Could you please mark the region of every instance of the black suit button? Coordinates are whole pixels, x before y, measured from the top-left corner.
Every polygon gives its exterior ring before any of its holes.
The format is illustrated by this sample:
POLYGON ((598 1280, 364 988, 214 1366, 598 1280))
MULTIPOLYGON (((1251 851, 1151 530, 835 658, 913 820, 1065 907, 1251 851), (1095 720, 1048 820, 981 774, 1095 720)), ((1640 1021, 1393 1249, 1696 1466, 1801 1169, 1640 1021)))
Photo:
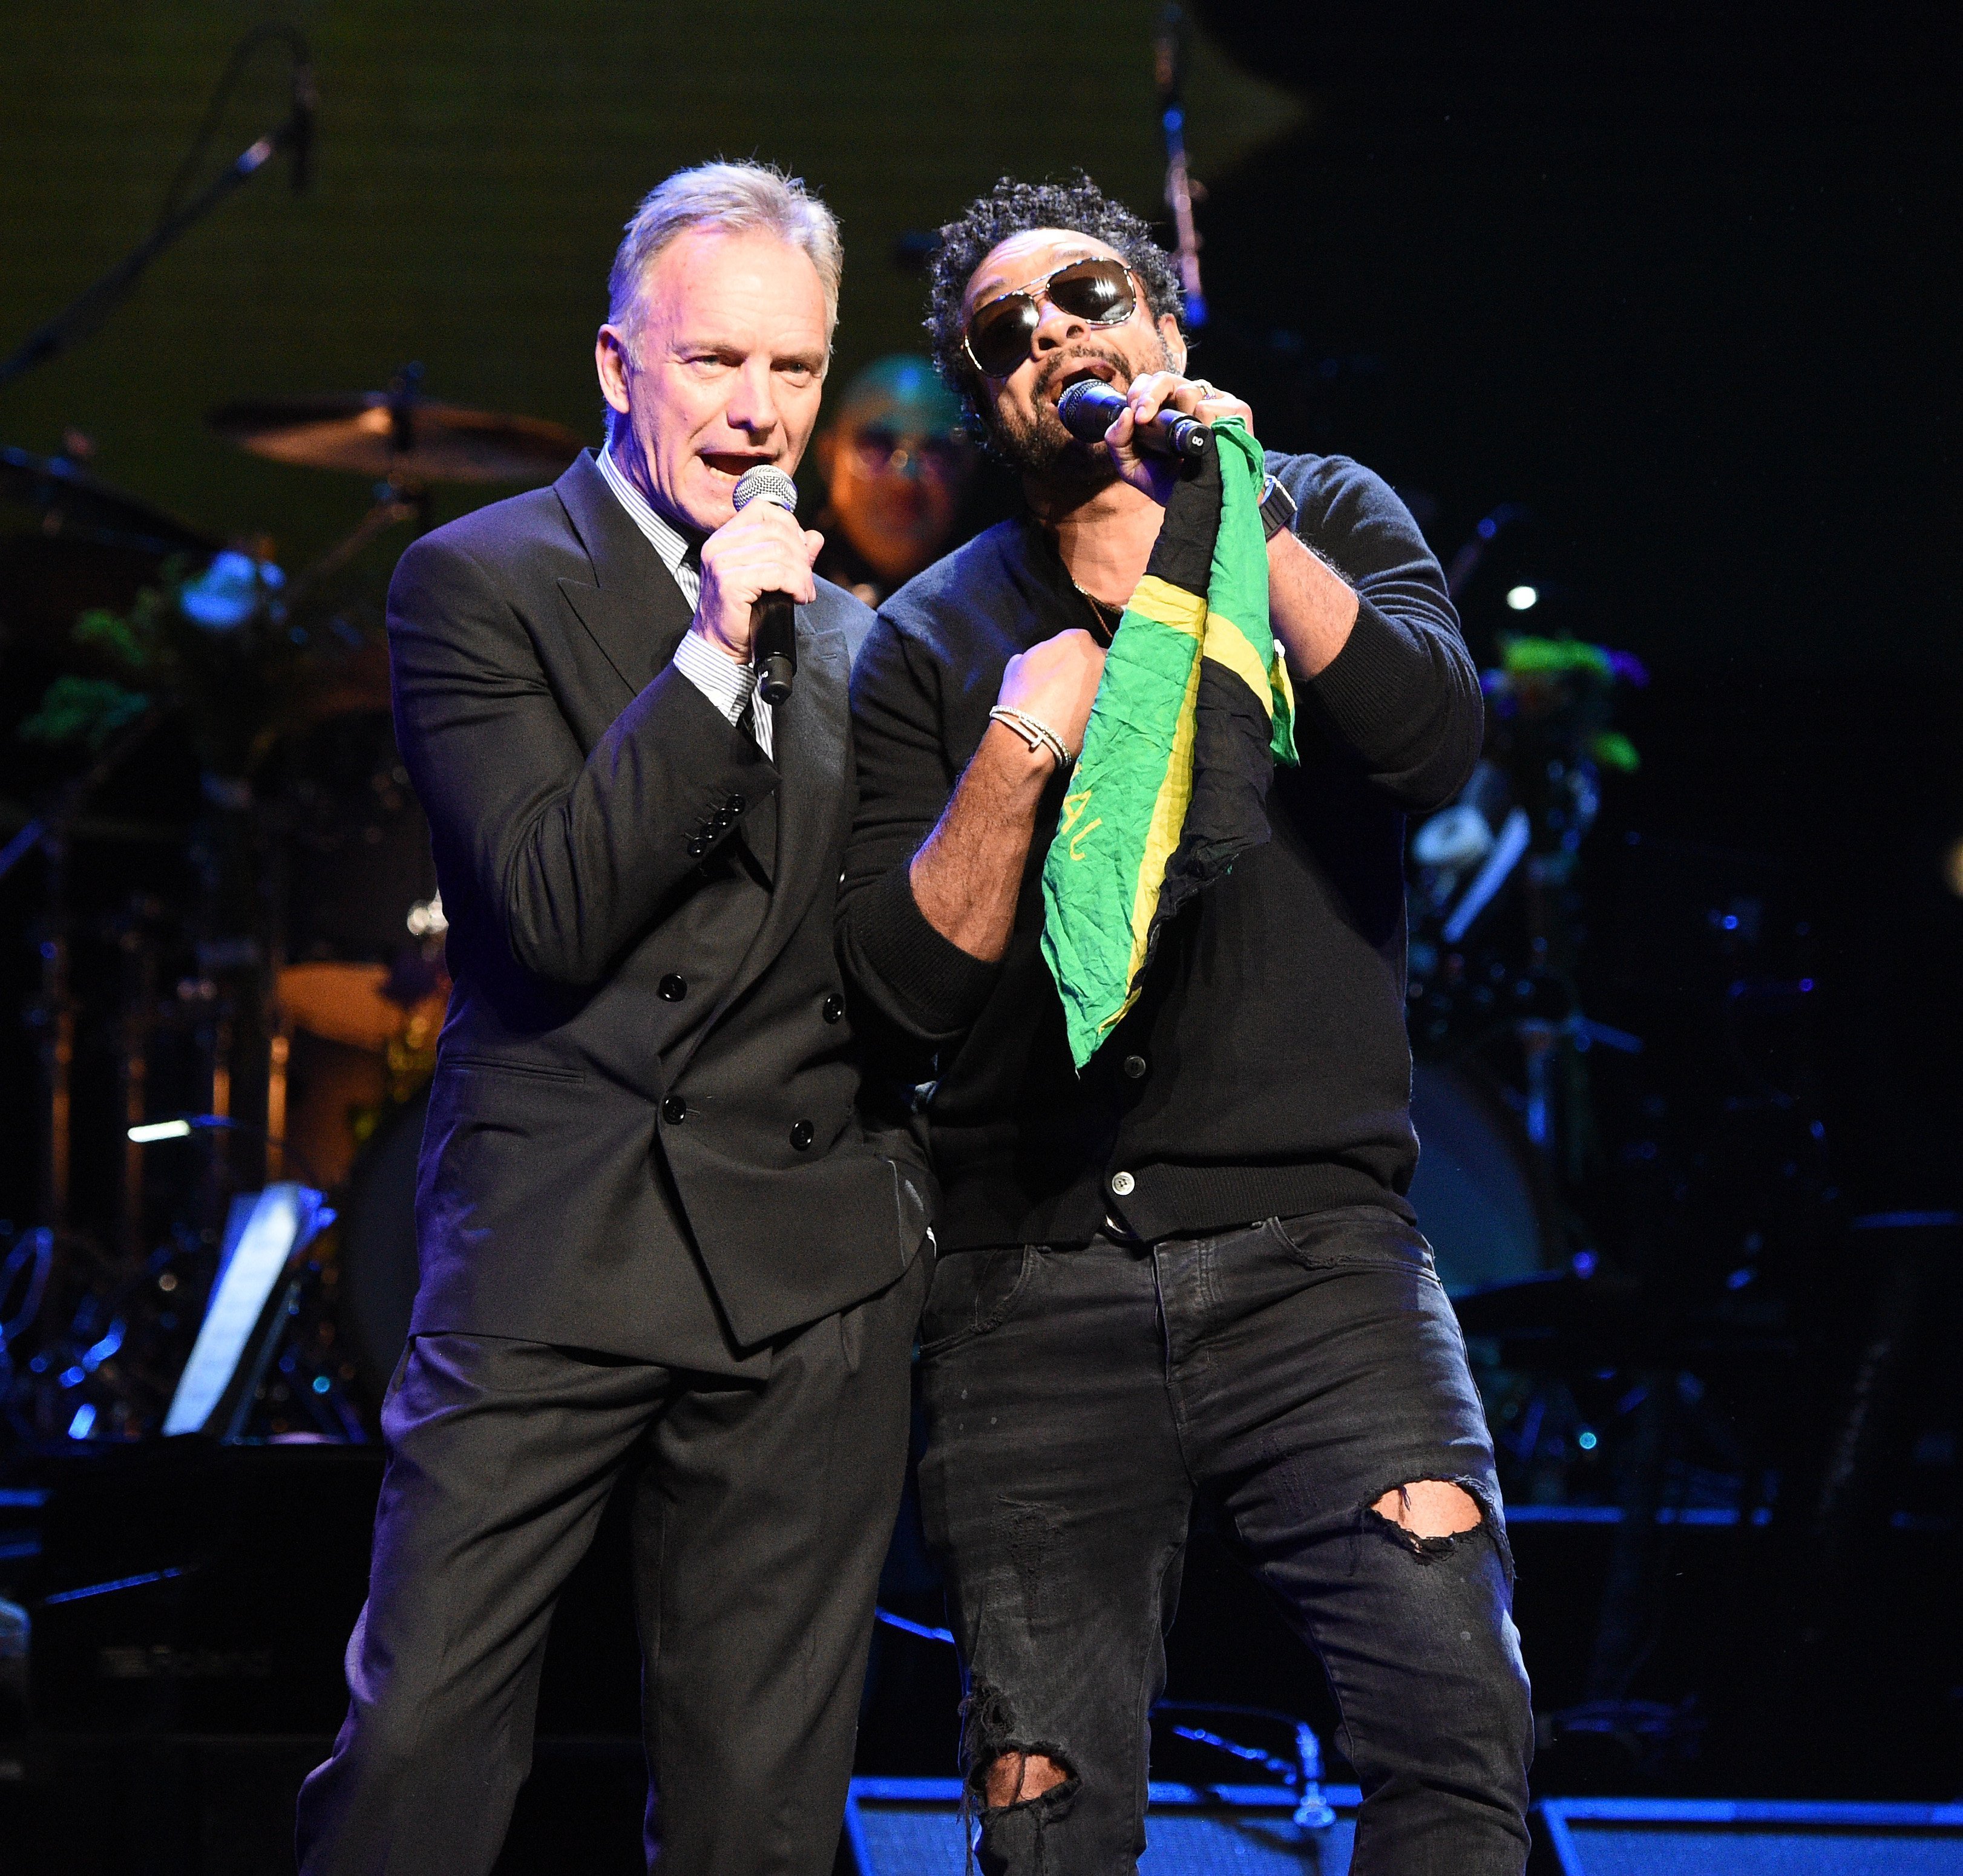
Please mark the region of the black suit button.
POLYGON ((746 798, 740 793, 733 793, 727 798, 724 805, 725 811, 732 815, 740 815, 747 810, 748 805, 746 798))
POLYGON ((1123 1074, 1129 1078, 1135 1080, 1141 1079, 1146 1074, 1148 1065, 1145 1058, 1138 1055, 1134 1054, 1126 1056, 1122 1064, 1123 1074))
POLYGON ((685 1120, 687 1110, 685 1099, 678 1096, 670 1096, 663 1100, 661 1109, 663 1119, 671 1125, 680 1125, 685 1120))
POLYGON ((802 1151, 809 1148, 815 1138, 815 1128, 810 1121, 800 1119, 794 1124, 790 1132, 790 1143, 795 1150, 802 1151))
POLYGON ((663 976, 658 984, 658 994, 661 999, 671 1002, 679 1002, 685 997, 688 988, 685 979, 678 975, 671 973, 663 976))
POLYGON ((704 856, 708 850, 709 842, 701 836, 698 835, 690 838, 687 844, 687 850, 690 857, 699 859, 704 856))
POLYGON ((839 995, 834 994, 825 997, 821 1009, 822 1019, 827 1024, 835 1024, 841 1020, 845 1012, 844 1001, 839 995))

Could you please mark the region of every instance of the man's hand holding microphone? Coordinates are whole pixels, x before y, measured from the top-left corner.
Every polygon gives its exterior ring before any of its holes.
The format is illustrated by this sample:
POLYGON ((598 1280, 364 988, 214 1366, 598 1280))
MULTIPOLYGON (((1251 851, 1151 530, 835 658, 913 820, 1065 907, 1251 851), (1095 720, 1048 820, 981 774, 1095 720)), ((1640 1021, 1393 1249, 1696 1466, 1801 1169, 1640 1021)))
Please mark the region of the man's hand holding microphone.
POLYGON ((702 581, 693 626, 711 645, 738 664, 783 659, 789 667, 774 672, 783 687, 782 694, 773 695, 773 671, 764 671, 760 683, 766 702, 781 703, 796 664, 791 609, 816 598, 813 564, 825 542, 821 533, 802 528, 793 512, 796 488, 784 472, 763 465, 746 472, 738 484, 735 515, 708 536, 700 549, 702 581))

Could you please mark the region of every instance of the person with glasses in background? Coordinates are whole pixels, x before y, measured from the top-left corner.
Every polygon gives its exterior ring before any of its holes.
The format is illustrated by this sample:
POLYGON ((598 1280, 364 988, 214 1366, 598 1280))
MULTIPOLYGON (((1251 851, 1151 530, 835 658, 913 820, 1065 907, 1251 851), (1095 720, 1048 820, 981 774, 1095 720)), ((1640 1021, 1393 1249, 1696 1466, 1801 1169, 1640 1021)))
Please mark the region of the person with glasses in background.
POLYGON ((974 451, 962 428, 960 402, 924 357, 896 354, 879 359, 858 373, 845 388, 832 424, 816 438, 815 450, 825 482, 828 503, 815 525, 826 538, 815 570, 872 606, 933 562, 950 545, 974 466, 974 451))
MULTIPOLYGON (((1167 921, 1133 1004, 1078 1071, 1064 1004, 1043 956, 1046 860, 1126 603, 1164 603, 1145 575, 1183 472, 1177 458, 1142 450, 1138 430, 1165 410, 1255 427, 1247 404, 1189 373, 1178 275, 1142 222, 1082 178, 1040 187, 1004 180, 943 231, 927 321, 936 358, 997 454, 1020 473, 1028 512, 979 535, 885 601, 854 666, 859 805, 841 891, 841 943, 858 1002, 921 1050, 941 1253, 921 1327, 925 1529, 944 1564, 968 1686, 961 1755, 985 1871, 1108 1876, 1144 1851, 1148 1726, 1196 1501, 1279 1602, 1324 1666, 1343 1716, 1340 1743, 1363 1788, 1353 1870, 1519 1876, 1532 1724, 1491 1439, 1457 1325, 1406 1196, 1416 1163, 1404 1003, 1403 819, 1450 800, 1480 755, 1481 694, 1436 559, 1387 484, 1343 456, 1267 455, 1260 545, 1244 517, 1238 549, 1260 576, 1292 692, 1296 765, 1260 766, 1268 832, 1167 921), (1058 399, 1085 377, 1111 386, 1123 405, 1100 441, 1081 442, 1059 418, 1058 399)), ((1100 715, 1100 754, 1144 742, 1132 719, 1100 715)))

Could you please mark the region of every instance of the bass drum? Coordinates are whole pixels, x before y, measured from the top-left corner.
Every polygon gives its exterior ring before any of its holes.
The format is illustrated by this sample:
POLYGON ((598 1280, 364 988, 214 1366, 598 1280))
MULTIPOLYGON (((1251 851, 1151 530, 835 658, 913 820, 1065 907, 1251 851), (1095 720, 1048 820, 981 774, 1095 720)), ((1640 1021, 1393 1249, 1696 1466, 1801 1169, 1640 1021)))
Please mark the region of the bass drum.
POLYGON ((1548 1268, 1556 1257, 1558 1238, 1546 1177, 1525 1131, 1494 1086, 1472 1068, 1418 1061, 1414 1069, 1412 1115, 1421 1149, 1410 1196, 1423 1232, 1433 1249, 1439 1277, 1452 1295, 1530 1277, 1548 1268))
POLYGON ((379 1401, 406 1345, 418 1277, 415 1214, 417 1168, 429 1100, 428 1084, 388 1116, 365 1147, 353 1170, 340 1227, 337 1301, 339 1329, 374 1399, 379 1401))

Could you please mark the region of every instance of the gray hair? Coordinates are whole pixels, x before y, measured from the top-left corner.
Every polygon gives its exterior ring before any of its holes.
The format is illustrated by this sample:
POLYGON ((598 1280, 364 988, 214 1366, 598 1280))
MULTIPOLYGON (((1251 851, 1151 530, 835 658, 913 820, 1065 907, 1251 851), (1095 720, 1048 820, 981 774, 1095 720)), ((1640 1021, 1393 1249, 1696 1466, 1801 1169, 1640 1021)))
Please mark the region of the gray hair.
POLYGON ((764 232, 803 252, 814 264, 824 290, 828 339, 837 323, 843 258, 838 224, 830 209, 807 190, 804 181, 770 166, 747 162, 715 162, 676 171, 650 191, 628 222, 609 277, 609 319, 633 344, 637 340, 641 290, 648 271, 667 245, 686 232, 700 229, 728 234, 764 232))

